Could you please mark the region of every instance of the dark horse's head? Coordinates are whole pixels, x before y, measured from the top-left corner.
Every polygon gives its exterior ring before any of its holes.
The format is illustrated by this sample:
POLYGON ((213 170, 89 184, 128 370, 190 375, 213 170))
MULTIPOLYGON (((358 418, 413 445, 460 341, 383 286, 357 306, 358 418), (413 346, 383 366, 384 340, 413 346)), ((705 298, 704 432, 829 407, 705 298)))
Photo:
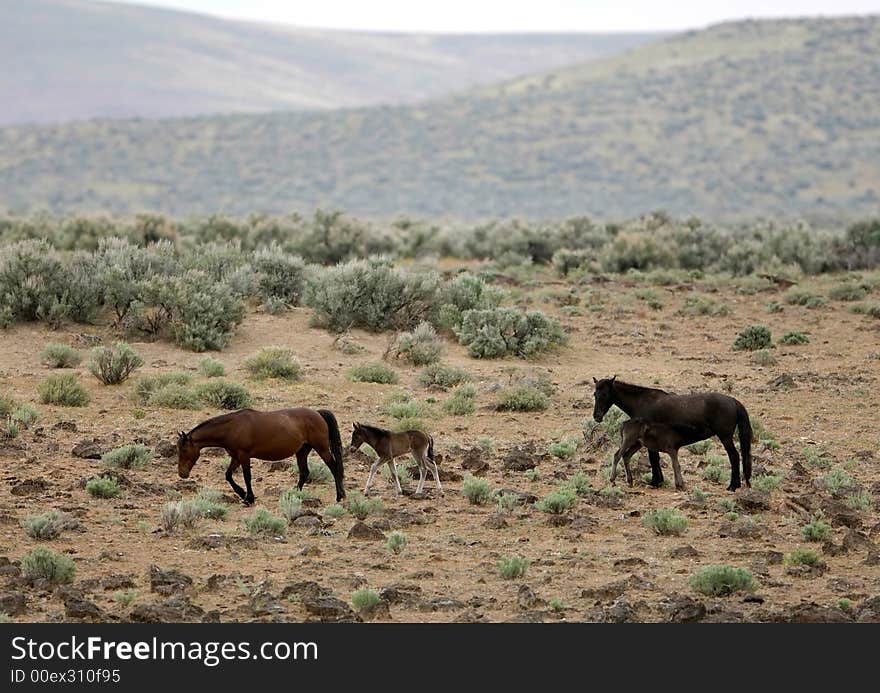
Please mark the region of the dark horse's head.
POLYGON ((200 449, 191 439, 187 433, 180 431, 178 437, 178 472, 180 477, 184 479, 188 477, 200 454, 200 449))
POLYGON ((359 449, 361 445, 368 441, 363 427, 360 423, 356 423, 353 425, 352 438, 349 448, 353 451, 359 449))
POLYGON ((613 385, 616 379, 616 374, 614 377, 597 380, 593 378, 595 385, 594 397, 595 401, 593 417, 596 422, 601 422, 606 414, 613 404, 613 385))

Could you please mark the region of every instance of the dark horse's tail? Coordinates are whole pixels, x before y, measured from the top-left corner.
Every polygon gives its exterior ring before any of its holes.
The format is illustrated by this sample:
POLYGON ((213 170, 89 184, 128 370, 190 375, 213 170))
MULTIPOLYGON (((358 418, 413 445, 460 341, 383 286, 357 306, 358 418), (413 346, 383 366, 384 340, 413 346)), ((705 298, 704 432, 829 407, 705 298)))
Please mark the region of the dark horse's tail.
POLYGON ((432 462, 434 462, 434 456, 433 443, 434 445, 433 437, 428 436, 428 442, 429 440, 427 452, 428 459, 432 462))
POLYGON ((345 493, 343 483, 344 476, 343 459, 343 450, 341 438, 337 420, 332 412, 328 410, 317 410, 325 421, 328 427, 331 452, 333 458, 334 466, 331 470, 333 472, 337 490, 337 501, 345 497, 345 493))
POLYGON ((741 450, 743 473, 747 487, 749 487, 752 467, 751 452, 751 445, 753 434, 752 429, 747 411, 742 403, 737 402, 736 413, 739 438, 741 450))

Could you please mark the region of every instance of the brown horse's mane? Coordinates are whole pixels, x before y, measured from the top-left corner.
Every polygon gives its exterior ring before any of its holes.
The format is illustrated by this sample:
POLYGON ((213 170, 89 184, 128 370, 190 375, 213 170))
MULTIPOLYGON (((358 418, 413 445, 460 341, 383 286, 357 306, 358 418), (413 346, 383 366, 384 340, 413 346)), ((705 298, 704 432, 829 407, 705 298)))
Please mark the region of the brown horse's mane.
POLYGON ((188 432, 187 437, 206 426, 220 423, 224 423, 236 416, 236 415, 242 411, 255 411, 251 409, 244 409, 232 412, 216 416, 208 419, 202 422, 188 432))

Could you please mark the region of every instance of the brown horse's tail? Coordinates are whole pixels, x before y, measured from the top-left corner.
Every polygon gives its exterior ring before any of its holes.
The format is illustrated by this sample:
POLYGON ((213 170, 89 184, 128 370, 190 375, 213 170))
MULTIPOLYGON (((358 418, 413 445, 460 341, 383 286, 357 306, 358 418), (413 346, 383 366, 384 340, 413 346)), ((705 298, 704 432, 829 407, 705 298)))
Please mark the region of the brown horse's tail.
POLYGON ((433 463, 434 461, 434 451, 433 446, 434 444, 433 437, 429 435, 428 438, 428 444, 427 455, 429 460, 433 463))
POLYGON ((341 438, 337 420, 332 412, 328 410, 317 410, 328 426, 329 440, 334 466, 331 470, 333 472, 336 483, 338 495, 345 496, 344 492, 343 481, 344 477, 343 458, 343 450, 341 438))
POLYGON ((747 411, 742 403, 737 402, 736 414, 742 461, 743 473, 746 483, 746 487, 750 486, 750 481, 752 468, 751 451, 751 444, 753 436, 752 429, 747 411))

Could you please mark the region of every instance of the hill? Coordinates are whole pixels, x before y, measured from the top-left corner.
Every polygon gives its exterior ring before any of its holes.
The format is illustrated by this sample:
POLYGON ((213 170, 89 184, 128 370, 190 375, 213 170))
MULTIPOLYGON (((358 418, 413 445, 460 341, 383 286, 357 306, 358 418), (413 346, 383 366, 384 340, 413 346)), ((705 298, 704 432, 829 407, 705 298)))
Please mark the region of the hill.
POLYGON ((880 36, 880 17, 730 23, 692 32, 578 67, 546 73, 415 106, 354 109, 328 113, 291 113, 141 122, 91 122, 44 128, 16 128, 0 131, 0 207, 69 211, 154 209, 173 214, 283 212, 337 206, 357 215, 387 217, 402 213, 471 219, 492 216, 558 217, 568 215, 625 216, 660 208, 675 214, 694 213, 716 219, 763 215, 860 215, 877 213, 880 202, 880 63, 876 59, 880 36))
POLYGON ((656 38, 658 34, 431 35, 366 33, 316 30, 224 20, 202 15, 146 7, 77 0, 0 0, 0 103, 0 125, 33 122, 57 122, 93 118, 190 116, 200 114, 301 109, 318 109, 413 102, 562 65, 569 65, 620 51, 656 38))

